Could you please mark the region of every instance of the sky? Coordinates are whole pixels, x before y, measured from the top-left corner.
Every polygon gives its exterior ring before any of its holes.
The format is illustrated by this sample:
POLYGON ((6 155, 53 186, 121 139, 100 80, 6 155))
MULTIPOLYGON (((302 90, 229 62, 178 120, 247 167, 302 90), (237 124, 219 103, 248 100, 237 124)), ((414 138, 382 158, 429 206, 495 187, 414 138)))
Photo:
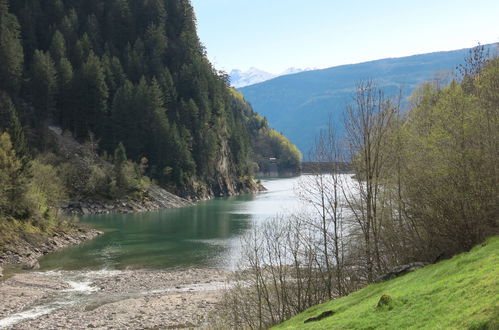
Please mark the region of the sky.
POLYGON ((197 18, 198 34, 207 51, 208 57, 217 69, 229 72, 233 69, 245 70, 254 67, 273 73, 279 73, 291 67, 302 68, 323 68, 390 57, 399 57, 438 51, 452 50, 476 46, 479 42, 483 44, 499 42, 499 0, 359 0, 191 0, 197 18))

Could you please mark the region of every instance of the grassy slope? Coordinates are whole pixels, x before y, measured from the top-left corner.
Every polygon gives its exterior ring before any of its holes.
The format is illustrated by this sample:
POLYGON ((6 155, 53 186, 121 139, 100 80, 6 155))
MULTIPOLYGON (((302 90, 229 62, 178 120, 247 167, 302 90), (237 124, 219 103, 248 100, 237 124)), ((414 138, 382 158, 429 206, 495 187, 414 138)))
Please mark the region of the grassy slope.
POLYGON ((315 306, 276 327, 280 329, 300 328, 327 329, 499 329, 499 236, 491 239, 484 245, 475 247, 471 252, 458 255, 449 260, 441 262, 387 282, 371 285, 346 297, 315 306), (334 315, 320 321, 303 324, 305 319, 317 316, 328 310, 336 311, 334 315), (393 297, 390 305, 379 308, 377 304, 383 293, 393 297))

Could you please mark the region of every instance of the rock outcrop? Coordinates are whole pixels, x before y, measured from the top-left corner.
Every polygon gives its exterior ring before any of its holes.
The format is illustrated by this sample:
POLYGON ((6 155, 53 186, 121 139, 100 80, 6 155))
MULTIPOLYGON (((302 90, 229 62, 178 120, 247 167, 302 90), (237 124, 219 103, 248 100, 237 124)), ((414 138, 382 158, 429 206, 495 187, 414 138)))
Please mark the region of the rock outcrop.
POLYGON ((40 267, 40 265, 37 259, 31 259, 27 261, 22 265, 22 268, 25 270, 38 270, 40 267))
POLYGON ((398 266, 393 268, 388 272, 378 277, 375 281, 377 283, 387 281, 394 278, 401 276, 405 274, 416 270, 422 268, 427 265, 427 263, 419 262, 416 262, 405 265, 398 266))
POLYGON ((326 311, 315 317, 312 317, 305 320, 304 323, 316 322, 321 320, 327 317, 329 317, 335 314, 335 312, 331 310, 327 311, 326 311))

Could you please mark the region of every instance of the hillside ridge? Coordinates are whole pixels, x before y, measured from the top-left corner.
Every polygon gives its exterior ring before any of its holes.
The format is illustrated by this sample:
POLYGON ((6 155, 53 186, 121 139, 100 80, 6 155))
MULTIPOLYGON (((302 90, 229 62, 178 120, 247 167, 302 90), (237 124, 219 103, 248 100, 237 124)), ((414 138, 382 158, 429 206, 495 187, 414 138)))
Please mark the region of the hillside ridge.
MULTIPOLYGON (((454 71, 459 64, 464 63, 464 58, 471 49, 460 49, 458 50, 437 52, 400 57, 380 59, 366 62, 348 64, 322 69, 302 72, 290 75, 282 76, 257 84, 245 87, 239 89, 256 112, 268 119, 272 126, 290 139, 302 152, 306 158, 313 144, 321 129, 325 129, 331 119, 340 137, 344 134, 343 115, 346 106, 352 102, 352 97, 356 84, 363 80, 375 78, 378 85, 389 95, 397 95, 401 89, 403 102, 407 103, 408 98, 419 85, 428 81, 434 81, 444 86, 455 76, 454 71)), ((492 55, 496 44, 485 45, 492 55)))

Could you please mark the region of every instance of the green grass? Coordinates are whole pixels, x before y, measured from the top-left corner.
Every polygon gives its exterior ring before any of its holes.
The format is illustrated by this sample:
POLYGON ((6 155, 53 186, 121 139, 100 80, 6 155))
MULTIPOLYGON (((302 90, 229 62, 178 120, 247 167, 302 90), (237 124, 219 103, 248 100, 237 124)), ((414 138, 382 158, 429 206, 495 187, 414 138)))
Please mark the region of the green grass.
POLYGON ((345 297, 312 307, 275 328, 278 329, 447 329, 499 329, 499 237, 494 237, 469 252, 458 255, 451 259, 432 265, 398 278, 382 283, 370 285, 345 297), (335 314, 316 322, 304 323, 306 319, 317 316, 331 309, 335 314), (385 294, 391 297, 383 306, 377 308, 380 298, 385 294))

